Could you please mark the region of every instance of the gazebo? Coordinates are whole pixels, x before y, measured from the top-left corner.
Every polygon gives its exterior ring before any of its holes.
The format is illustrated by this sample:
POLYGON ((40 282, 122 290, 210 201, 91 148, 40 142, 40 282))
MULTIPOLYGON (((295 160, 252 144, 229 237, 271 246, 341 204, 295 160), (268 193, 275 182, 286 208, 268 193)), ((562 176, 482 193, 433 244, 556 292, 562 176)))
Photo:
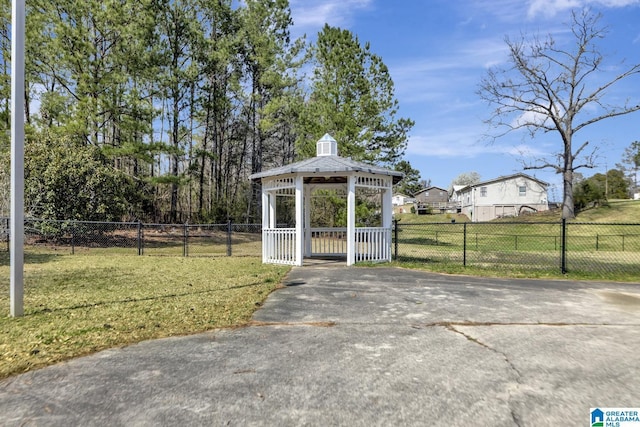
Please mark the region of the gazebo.
POLYGON ((326 133, 317 143, 317 153, 316 157, 251 175, 250 179, 262 182, 262 255, 264 263, 285 264, 302 266, 305 258, 324 256, 345 257, 347 266, 361 261, 376 262, 391 261, 392 201, 392 187, 404 177, 402 173, 337 156, 337 141, 326 133), (330 190, 346 199, 347 214, 346 227, 311 227, 311 200, 319 190, 330 190), (356 220, 356 191, 364 192, 366 200, 378 202, 377 224, 359 224, 356 220), (283 197, 294 198, 295 216, 294 226, 279 224, 277 220, 277 209, 284 204, 276 201, 283 197))

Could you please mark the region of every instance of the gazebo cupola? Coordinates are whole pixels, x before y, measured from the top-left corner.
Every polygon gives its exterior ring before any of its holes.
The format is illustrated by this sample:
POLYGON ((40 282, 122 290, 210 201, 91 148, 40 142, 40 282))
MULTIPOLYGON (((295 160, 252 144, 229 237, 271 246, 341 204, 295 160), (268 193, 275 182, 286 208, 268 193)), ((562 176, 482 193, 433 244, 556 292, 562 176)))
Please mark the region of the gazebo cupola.
POLYGON ((362 261, 382 262, 391 260, 392 196, 392 186, 402 179, 403 173, 337 156, 337 141, 326 133, 317 143, 316 157, 251 175, 250 179, 260 181, 262 185, 262 248, 263 262, 302 266, 305 258, 317 256, 329 256, 346 257, 347 266, 362 261), (332 190, 346 198, 347 214, 346 227, 313 227, 311 219, 312 199, 320 190, 332 190), (379 206, 377 224, 361 224, 356 221, 356 192, 369 201, 376 201, 379 206), (280 225, 277 220, 278 197, 294 198, 295 214, 295 224, 280 225))
POLYGON ((337 149, 337 141, 329 135, 325 134, 321 139, 317 141, 317 157, 324 156, 338 156, 337 149))

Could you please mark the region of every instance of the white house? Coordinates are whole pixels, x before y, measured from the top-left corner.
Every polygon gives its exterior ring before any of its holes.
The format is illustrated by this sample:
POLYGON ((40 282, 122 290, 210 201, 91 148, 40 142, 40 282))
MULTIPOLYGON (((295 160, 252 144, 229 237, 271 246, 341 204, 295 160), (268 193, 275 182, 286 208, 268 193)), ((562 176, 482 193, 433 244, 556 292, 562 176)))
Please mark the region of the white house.
POLYGON ((394 194, 392 198, 392 205, 395 206, 402 206, 409 203, 413 203, 414 199, 413 197, 408 196, 404 194, 398 193, 399 194, 394 194))
POLYGON ((474 222, 487 221, 497 218, 518 216, 527 212, 548 211, 547 183, 522 173, 505 176, 471 185, 465 186, 454 191, 454 199, 460 203, 462 213, 466 215, 474 222))

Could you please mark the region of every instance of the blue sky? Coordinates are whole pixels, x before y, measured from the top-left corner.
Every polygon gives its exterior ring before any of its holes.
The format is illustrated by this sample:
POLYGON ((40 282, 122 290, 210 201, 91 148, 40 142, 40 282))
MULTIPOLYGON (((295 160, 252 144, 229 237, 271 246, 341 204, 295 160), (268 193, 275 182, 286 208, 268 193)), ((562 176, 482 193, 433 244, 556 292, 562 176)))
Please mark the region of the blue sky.
MULTIPOLYGON (((566 25, 570 20, 572 8, 588 7, 604 16, 601 23, 608 27, 607 37, 601 41, 600 46, 610 70, 619 70, 623 59, 628 64, 640 62, 640 0, 401 0, 290 0, 294 24, 292 35, 296 37, 305 34, 312 41, 325 23, 352 31, 362 43, 370 42, 372 52, 381 57, 390 70, 400 105, 400 116, 414 119, 415 125, 411 132, 405 157, 420 172, 423 179, 431 179, 432 185, 446 188, 459 173, 477 171, 484 180, 523 171, 522 154, 540 157, 558 152, 562 147, 557 133, 539 134, 533 139, 523 132, 512 133, 490 144, 483 136, 491 132, 484 121, 492 110, 476 93, 480 82, 489 67, 506 65, 507 56, 505 36, 516 39, 522 34, 546 36, 551 33, 560 44, 570 40, 566 25)), ((575 135, 574 147, 588 139, 590 146, 599 145, 598 168, 578 170, 587 177, 614 167, 620 161, 623 150, 635 140, 640 140, 640 111, 627 116, 610 119, 588 127, 575 135)), ((609 102, 630 98, 640 103, 640 74, 611 89, 607 94, 609 102)), ((560 177, 550 170, 531 170, 524 172, 550 183, 550 200, 560 201, 562 192, 560 177)))

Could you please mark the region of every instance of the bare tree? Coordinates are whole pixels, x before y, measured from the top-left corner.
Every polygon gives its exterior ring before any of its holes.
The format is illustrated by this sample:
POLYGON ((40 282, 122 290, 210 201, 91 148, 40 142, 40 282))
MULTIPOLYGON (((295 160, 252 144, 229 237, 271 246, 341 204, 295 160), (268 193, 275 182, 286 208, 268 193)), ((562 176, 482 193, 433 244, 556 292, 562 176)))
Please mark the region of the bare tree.
POLYGON ((550 34, 543 41, 535 37, 527 41, 524 37, 517 41, 505 40, 509 51, 509 66, 505 68, 492 68, 481 81, 479 95, 496 108, 487 122, 500 130, 494 139, 516 130, 527 130, 532 138, 539 132, 556 132, 562 142, 562 150, 545 158, 536 159, 532 162, 525 162, 525 169, 538 169, 551 168, 563 176, 563 218, 574 218, 573 187, 573 175, 575 170, 585 167, 593 168, 597 147, 585 151, 589 142, 585 140, 579 142, 577 149, 573 148, 574 136, 579 130, 602 120, 631 113, 640 110, 638 102, 625 101, 623 105, 606 103, 607 91, 620 81, 640 74, 640 64, 629 66, 623 64, 621 72, 603 83, 601 79, 608 76, 604 71, 603 56, 596 43, 606 35, 606 28, 599 26, 601 15, 585 10, 572 13, 572 22, 568 25, 574 39, 573 50, 565 50, 557 44, 550 34))
POLYGON ((481 180, 481 176, 478 172, 474 171, 462 173, 453 179, 448 188, 449 193, 451 193, 456 185, 473 185, 479 183, 481 180))

